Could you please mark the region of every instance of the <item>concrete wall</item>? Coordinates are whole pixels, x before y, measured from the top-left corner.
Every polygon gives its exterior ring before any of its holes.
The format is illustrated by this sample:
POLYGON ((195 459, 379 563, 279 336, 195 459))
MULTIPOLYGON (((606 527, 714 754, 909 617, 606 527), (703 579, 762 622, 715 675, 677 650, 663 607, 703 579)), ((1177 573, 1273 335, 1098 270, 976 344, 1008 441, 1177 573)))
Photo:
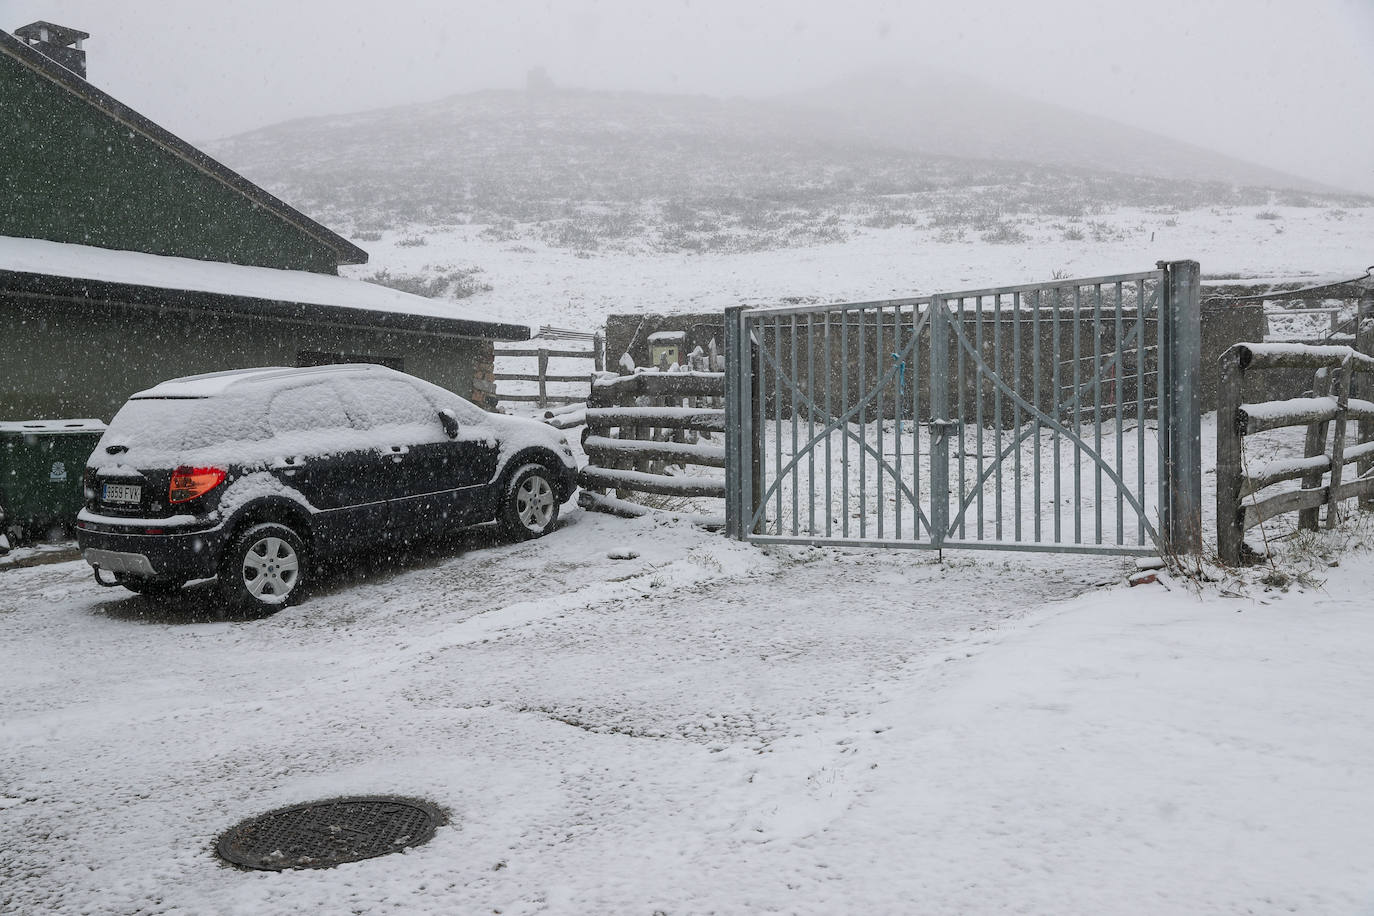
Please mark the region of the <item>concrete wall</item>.
POLYGON ((1263 305, 1259 303, 1222 305, 1203 303, 1202 312, 1201 390, 1202 408, 1204 412, 1216 409, 1220 376, 1220 356, 1233 344, 1243 342, 1263 342, 1268 330, 1263 305))
POLYGON ((467 397, 482 394, 483 375, 490 386, 491 343, 465 338, 306 324, 270 319, 124 306, 114 303, 75 303, 0 294, 0 420, 90 417, 108 421, 130 394, 172 377, 251 366, 296 366, 299 351, 317 351, 402 360, 404 370, 467 397))
MULTIPOLYGON (((1203 363, 1204 409, 1211 409, 1216 404, 1217 359, 1231 343, 1263 341, 1268 330, 1263 311, 1267 305, 1278 313, 1284 308, 1330 308, 1336 305, 1354 313, 1360 301, 1371 294, 1364 283, 1358 280, 1317 287, 1303 280, 1273 284, 1246 284, 1229 281, 1207 282, 1203 289, 1204 344, 1203 363)), ((1313 389, 1313 370, 1286 369, 1249 373, 1245 382, 1244 400, 1251 403, 1299 397, 1313 389)), ((1352 344, 1357 334, 1354 319, 1340 321, 1337 339, 1316 338, 1304 340, 1288 339, 1284 342, 1315 345, 1352 344)))

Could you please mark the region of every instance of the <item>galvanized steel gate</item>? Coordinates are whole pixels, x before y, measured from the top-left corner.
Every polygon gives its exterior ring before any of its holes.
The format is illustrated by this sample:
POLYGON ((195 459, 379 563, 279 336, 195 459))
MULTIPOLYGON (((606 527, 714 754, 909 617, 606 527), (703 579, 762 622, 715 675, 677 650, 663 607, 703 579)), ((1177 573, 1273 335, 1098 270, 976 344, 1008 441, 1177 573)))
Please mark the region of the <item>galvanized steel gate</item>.
POLYGON ((1199 273, 1196 261, 1162 263, 1148 272, 867 303, 758 310, 739 308, 726 311, 727 533, 757 542, 923 548, 958 547, 1105 553, 1193 552, 1200 549, 1199 273))

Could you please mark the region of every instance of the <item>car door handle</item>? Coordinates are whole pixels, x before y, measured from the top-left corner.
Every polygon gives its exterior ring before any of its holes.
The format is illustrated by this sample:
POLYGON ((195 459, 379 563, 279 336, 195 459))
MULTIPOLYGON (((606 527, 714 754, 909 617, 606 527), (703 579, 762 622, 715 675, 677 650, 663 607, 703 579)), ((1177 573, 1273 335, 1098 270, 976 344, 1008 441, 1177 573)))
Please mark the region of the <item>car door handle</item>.
POLYGON ((303 459, 292 455, 291 457, 277 458, 270 466, 272 470, 280 470, 290 474, 298 473, 302 469, 303 459))
POLYGON ((410 450, 408 446, 398 445, 392 445, 390 449, 391 456, 394 462, 400 462, 403 455, 407 454, 410 450))

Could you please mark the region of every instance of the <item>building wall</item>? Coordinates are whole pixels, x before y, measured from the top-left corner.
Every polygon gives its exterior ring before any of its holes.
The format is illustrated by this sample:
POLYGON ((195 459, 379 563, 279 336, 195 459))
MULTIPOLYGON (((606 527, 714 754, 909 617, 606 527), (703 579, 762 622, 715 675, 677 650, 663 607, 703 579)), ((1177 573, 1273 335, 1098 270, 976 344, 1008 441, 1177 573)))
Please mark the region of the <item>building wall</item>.
POLYGON ((0 171, 4 176, 4 205, 0 207, 0 234, 249 265, 337 274, 337 252, 141 135, 135 133, 60 86, 39 75, 7 55, 0 55, 0 123, 5 126, 0 148, 0 171))
POLYGON ((0 294, 0 420, 95 418, 108 421, 129 395, 169 378, 219 370, 258 366, 295 366, 301 351, 347 354, 351 358, 401 359, 405 371, 467 397, 482 394, 483 378, 491 375, 491 343, 467 338, 297 323, 273 319, 129 307, 113 303, 70 302, 0 294))

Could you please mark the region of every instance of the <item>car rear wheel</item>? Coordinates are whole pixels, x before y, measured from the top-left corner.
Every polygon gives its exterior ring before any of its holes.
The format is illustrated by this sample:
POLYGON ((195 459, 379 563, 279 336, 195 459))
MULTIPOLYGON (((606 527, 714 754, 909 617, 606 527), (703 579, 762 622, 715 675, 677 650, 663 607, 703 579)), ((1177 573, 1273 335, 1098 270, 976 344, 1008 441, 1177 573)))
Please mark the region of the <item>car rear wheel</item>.
POLYGON ((283 607, 299 594, 304 577, 306 553, 303 540, 288 526, 276 523, 264 523, 251 526, 234 539, 221 561, 218 577, 221 596, 227 605, 238 610, 266 612, 283 607))
POLYGON ((553 483, 553 475, 544 465, 530 464, 522 467, 511 477, 505 491, 501 519, 504 529, 513 536, 522 539, 539 538, 554 526, 559 514, 559 501, 553 483))

